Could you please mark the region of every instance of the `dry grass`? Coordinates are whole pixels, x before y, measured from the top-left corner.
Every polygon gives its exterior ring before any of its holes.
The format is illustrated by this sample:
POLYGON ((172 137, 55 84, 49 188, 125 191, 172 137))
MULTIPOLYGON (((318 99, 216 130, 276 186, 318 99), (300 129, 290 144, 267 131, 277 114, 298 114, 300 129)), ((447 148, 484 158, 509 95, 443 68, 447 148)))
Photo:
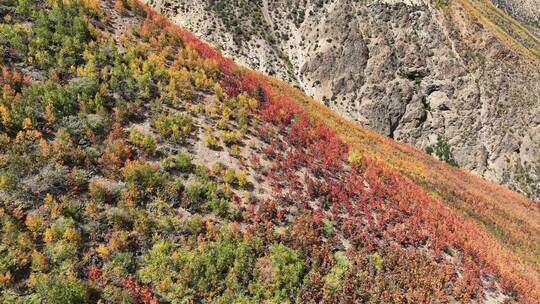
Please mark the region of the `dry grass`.
POLYGON ((527 58, 531 59, 535 63, 540 64, 540 40, 532 33, 520 23, 495 6, 490 1, 482 0, 459 0, 452 5, 460 5, 471 15, 479 20, 486 26, 502 41, 508 45, 513 49, 527 58))

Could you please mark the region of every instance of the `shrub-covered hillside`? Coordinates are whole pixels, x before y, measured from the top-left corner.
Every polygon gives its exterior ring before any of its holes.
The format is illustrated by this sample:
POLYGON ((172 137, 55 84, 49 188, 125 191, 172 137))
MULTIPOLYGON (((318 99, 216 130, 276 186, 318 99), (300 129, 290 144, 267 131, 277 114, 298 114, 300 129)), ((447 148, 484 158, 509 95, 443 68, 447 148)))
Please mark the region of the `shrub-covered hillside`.
POLYGON ((539 205, 450 167, 407 146, 403 146, 346 123, 320 105, 282 83, 235 65, 186 31, 173 25, 134 0, 101 1, 91 0, 5 0, 0 7, 0 65, 0 303, 422 303, 505 302, 536 303, 540 296, 539 205))

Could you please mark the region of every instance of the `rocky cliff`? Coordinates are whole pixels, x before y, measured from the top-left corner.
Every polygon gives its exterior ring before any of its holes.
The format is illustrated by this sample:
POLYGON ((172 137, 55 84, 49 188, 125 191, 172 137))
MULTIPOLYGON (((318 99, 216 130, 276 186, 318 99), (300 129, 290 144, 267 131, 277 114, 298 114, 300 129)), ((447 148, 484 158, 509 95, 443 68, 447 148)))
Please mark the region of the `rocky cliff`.
POLYGON ((540 45, 537 35, 538 14, 534 13, 535 1, 517 1, 505 0, 491 2, 474 0, 445 1, 409 0, 362 1, 344 0, 259 0, 255 1, 179 0, 150 0, 150 4, 173 20, 220 48, 239 62, 294 84, 348 118, 392 138, 424 148, 442 145, 458 165, 537 199, 540 195, 540 45), (521 23, 510 17, 497 6, 514 15, 521 23))

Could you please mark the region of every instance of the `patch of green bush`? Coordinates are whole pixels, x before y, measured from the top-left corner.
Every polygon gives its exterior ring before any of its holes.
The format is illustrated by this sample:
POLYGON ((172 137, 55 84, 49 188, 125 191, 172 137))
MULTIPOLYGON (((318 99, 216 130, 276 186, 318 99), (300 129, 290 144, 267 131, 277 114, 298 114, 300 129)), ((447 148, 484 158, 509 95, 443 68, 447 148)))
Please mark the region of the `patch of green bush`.
POLYGON ((454 157, 453 153, 453 149, 448 142, 441 137, 438 137, 437 142, 435 145, 428 146, 426 149, 426 153, 432 155, 434 154, 438 159, 456 167, 458 166, 458 164, 454 157))

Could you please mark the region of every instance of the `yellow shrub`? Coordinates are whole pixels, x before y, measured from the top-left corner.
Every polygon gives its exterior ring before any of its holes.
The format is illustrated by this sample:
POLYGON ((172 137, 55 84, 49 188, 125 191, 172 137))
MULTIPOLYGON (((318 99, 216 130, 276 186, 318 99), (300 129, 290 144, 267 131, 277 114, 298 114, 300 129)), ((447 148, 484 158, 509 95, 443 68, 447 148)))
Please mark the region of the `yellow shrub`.
POLYGON ((118 12, 122 12, 124 8, 124 4, 122 0, 115 0, 114 7, 114 9, 118 12))
POLYGON ((46 157, 50 155, 50 147, 48 143, 45 139, 40 139, 39 144, 39 148, 40 146, 41 153, 43 157, 46 157))
POLYGON ((4 284, 10 282, 12 279, 13 278, 10 272, 9 271, 5 273, 0 273, 0 284, 4 284))
POLYGON ((11 118, 9 110, 3 105, 0 105, 0 116, 2 120, 2 123, 7 126, 11 121, 11 118))
POLYGON ((28 215, 25 221, 25 224, 31 232, 35 232, 39 230, 41 227, 43 223, 43 220, 41 216, 37 215, 28 215))
POLYGON ((72 227, 65 229, 63 236, 63 238, 73 243, 78 243, 81 241, 81 237, 79 232, 74 228, 70 228, 72 227))
POLYGON ((244 187, 246 186, 247 182, 247 175, 244 170, 240 170, 236 172, 236 177, 238 185, 243 188, 244 187))
POLYGON ((228 146, 239 142, 239 135, 235 132, 229 131, 225 131, 221 133, 221 137, 224 143, 228 146))
POLYGON ((5 148, 7 148, 10 143, 10 138, 7 134, 3 133, 1 133, 0 136, 0 147, 5 148))
POLYGON ((96 252, 104 258, 107 258, 109 256, 110 252, 108 248, 104 244, 100 244, 95 250, 96 250, 96 252))
POLYGON ((116 236, 114 237, 112 237, 109 241, 109 246, 112 250, 117 251, 125 247, 126 244, 125 243, 120 237, 116 236))
POLYGON ((240 156, 240 147, 238 145, 234 144, 231 147, 231 154, 236 157, 240 156))
POLYGON ((204 141, 206 146, 212 149, 215 149, 219 147, 218 141, 216 137, 212 134, 211 128, 207 128, 206 133, 205 131, 204 141))
POLYGON ((227 169, 222 171, 222 176, 226 184, 230 184, 234 181, 235 175, 235 170, 231 168, 227 168, 227 169))
POLYGON ((351 165, 360 165, 361 163, 362 157, 361 153, 355 150, 351 150, 350 152, 349 150, 348 161, 351 165))
POLYGON ((93 11, 98 11, 99 9, 99 0, 83 0, 83 5, 89 9, 91 9, 93 11))
POLYGON ((95 202, 89 201, 90 202, 86 203, 84 212, 85 216, 86 216, 93 219, 94 218, 95 218, 98 213, 98 208, 95 202))
POLYGON ((211 171, 215 174, 217 174, 221 172, 222 165, 219 163, 214 163, 211 167, 211 171))
POLYGON ((22 125, 24 129, 31 129, 32 127, 32 123, 31 119, 27 117, 23 119, 22 125))
POLYGON ((130 133, 129 138, 132 143, 143 150, 148 154, 151 155, 155 153, 157 146, 156 140, 153 136, 149 134, 145 134, 133 129, 130 133))
POLYGON ((47 228, 44 233, 43 236, 43 241, 46 243, 51 243, 54 239, 54 233, 52 229, 51 228, 47 228))

